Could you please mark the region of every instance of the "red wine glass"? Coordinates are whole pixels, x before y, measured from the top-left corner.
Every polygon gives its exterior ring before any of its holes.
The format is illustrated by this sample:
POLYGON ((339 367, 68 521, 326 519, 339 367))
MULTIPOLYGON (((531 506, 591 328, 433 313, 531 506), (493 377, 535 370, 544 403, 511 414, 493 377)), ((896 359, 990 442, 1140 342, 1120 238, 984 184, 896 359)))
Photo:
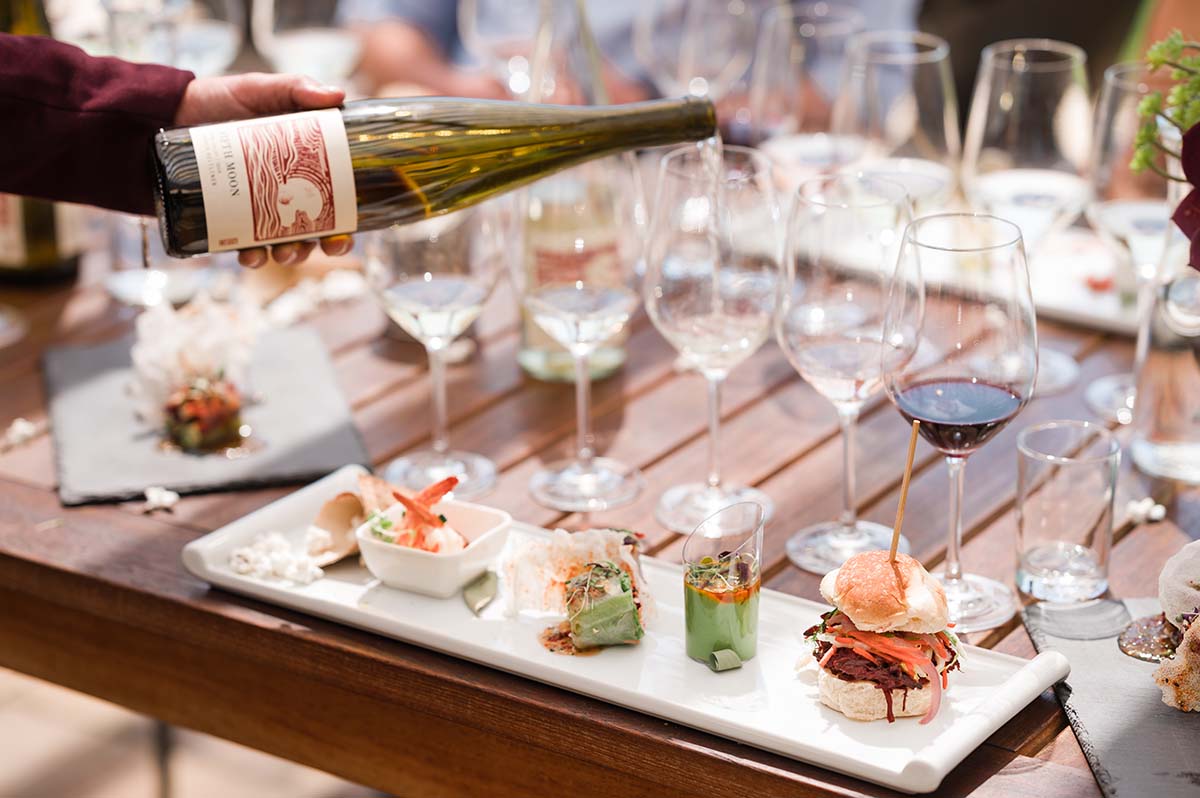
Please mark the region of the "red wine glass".
POLYGON ((963 478, 967 458, 996 435, 1017 415, 1030 398, 1037 372, 1037 340, 1035 318, 1023 241, 1018 226, 996 217, 976 214, 940 214, 917 219, 906 229, 886 305, 883 334, 883 383, 890 398, 907 421, 920 420, 920 435, 945 456, 950 477, 949 540, 943 573, 938 575, 945 587, 951 620, 957 632, 974 632, 999 626, 1011 618, 1017 606, 1012 589, 997 580, 963 572, 959 557, 962 534, 963 478))

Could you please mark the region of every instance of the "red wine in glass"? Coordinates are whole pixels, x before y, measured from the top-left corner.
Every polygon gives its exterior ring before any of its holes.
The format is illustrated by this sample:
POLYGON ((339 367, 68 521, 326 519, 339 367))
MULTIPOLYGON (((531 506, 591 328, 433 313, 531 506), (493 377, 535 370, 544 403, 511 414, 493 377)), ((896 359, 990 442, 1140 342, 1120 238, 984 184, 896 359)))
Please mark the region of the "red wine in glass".
POLYGON ((1022 408, 1023 398, 1006 387, 966 377, 932 379, 914 383, 895 392, 895 405, 908 422, 920 420, 919 433, 933 446, 946 455, 958 457, 966 456, 995 436, 1022 408))

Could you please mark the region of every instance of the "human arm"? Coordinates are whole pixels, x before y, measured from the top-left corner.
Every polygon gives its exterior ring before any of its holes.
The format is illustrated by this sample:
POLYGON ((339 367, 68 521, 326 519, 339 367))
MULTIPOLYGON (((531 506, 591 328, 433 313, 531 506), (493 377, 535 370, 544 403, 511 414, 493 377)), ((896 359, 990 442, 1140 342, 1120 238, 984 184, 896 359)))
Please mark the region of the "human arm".
MULTIPOLYGON (((60 201, 82 203, 135 214, 153 214, 154 175, 149 155, 152 138, 160 128, 220 121, 313 108, 336 106, 344 99, 341 90, 323 88, 300 76, 244 75, 196 80, 191 72, 150 64, 134 64, 113 58, 94 58, 73 46, 42 37, 0 34, 0 171, 0 191, 60 201)), ((313 248, 311 242, 277 246, 273 252, 282 264, 300 260, 313 248)), ((238 253, 243 265, 259 265, 267 260, 265 248, 238 253)), ((336 254, 349 249, 349 236, 340 236, 322 243, 327 252, 336 254)))

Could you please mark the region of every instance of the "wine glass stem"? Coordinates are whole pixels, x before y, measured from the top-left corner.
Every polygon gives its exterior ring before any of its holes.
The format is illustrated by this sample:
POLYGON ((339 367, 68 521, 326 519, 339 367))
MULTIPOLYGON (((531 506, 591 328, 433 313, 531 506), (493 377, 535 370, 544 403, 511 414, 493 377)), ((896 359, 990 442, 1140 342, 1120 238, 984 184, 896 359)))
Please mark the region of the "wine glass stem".
POLYGON ((856 460, 855 435, 859 411, 857 405, 839 405, 837 408, 843 445, 843 509, 840 520, 843 534, 847 536, 857 536, 856 460))
POLYGON ((965 467, 966 459, 962 457, 946 457, 950 482, 949 539, 944 569, 944 578, 946 583, 959 583, 962 579, 963 573, 959 556, 962 537, 962 505, 965 467))
POLYGON ((709 439, 707 484, 710 489, 719 489, 721 484, 719 454, 720 432, 720 398, 721 378, 707 377, 708 391, 709 439))
POLYGON ((584 464, 589 464, 594 456, 592 436, 590 426, 590 376, 589 359, 587 354, 576 354, 574 359, 576 391, 577 431, 577 459, 584 464))
POLYGON ((150 269, 151 265, 149 237, 149 220, 143 216, 139 218, 141 256, 143 269, 150 269))
POLYGON ((433 399, 432 449, 439 454, 445 454, 449 449, 445 360, 442 348, 429 346, 427 350, 433 399))
POLYGON ((1138 324, 1133 367, 1133 376, 1135 383, 1139 377, 1148 353, 1150 340, 1154 304, 1158 283, 1156 279, 1139 278, 1137 285, 1137 302, 1138 324))

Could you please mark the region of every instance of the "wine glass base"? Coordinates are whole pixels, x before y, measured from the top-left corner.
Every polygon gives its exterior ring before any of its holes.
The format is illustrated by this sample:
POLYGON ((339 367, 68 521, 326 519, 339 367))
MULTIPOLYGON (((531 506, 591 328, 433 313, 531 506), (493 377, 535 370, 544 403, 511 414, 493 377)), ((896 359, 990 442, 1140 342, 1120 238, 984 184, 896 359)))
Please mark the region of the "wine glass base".
POLYGON ((451 476, 457 477, 459 481, 453 492, 453 498, 466 500, 480 496, 492 488, 496 480, 496 468, 493 462, 482 455, 459 451, 451 451, 443 453, 428 450, 399 457, 388 464, 384 471, 384 477, 387 481, 413 491, 418 491, 434 483, 451 476))
POLYGON ((8 305, 0 305, 0 349, 7 347, 23 339, 29 329, 24 317, 18 309, 8 305))
POLYGON ((1100 417, 1108 421, 1115 421, 1125 425, 1131 423, 1133 416, 1133 408, 1136 390, 1136 384, 1133 374, 1112 374, 1092 381, 1086 388, 1085 399, 1087 406, 1100 417))
POLYGON ((763 507, 764 523, 773 513, 773 502, 763 491, 743 486, 724 486, 716 489, 704 483, 691 483, 672 487, 664 492, 656 507, 656 518, 661 525, 672 531, 683 533, 691 533, 705 520, 721 509, 742 502, 753 502, 763 507))
POLYGON ((532 496, 540 505, 567 512, 586 512, 599 511, 629 503, 639 494, 643 486, 643 479, 640 471, 608 458, 594 458, 586 463, 576 460, 554 463, 533 475, 529 488, 532 496))
POLYGON ((1033 396, 1045 396, 1061 393, 1069 389, 1077 382, 1080 372, 1080 367, 1076 360, 1068 354, 1055 349, 1042 347, 1038 351, 1038 370, 1033 396))
MULTIPOLYGON (((840 522, 827 522, 803 529, 792 535, 786 543, 788 559, 801 570, 816 574, 823 575, 839 567, 852 556, 868 551, 884 549, 890 549, 893 529, 884 525, 859 520, 851 531, 840 522)), ((898 546, 899 553, 908 553, 910 549, 908 541, 901 535, 898 546)))
POLYGON ((961 579, 951 583, 946 580, 942 572, 934 575, 942 583, 946 593, 949 618, 954 625, 953 630, 956 634, 984 631, 998 627, 1008 622, 1018 609, 1017 600, 1011 588, 996 580, 972 574, 964 574, 961 579))
POLYGON ((105 286, 110 296, 122 303, 134 307, 151 307, 167 302, 174 306, 179 306, 189 301, 210 282, 214 274, 212 269, 177 268, 173 269, 125 269, 114 271, 105 278, 105 286))

